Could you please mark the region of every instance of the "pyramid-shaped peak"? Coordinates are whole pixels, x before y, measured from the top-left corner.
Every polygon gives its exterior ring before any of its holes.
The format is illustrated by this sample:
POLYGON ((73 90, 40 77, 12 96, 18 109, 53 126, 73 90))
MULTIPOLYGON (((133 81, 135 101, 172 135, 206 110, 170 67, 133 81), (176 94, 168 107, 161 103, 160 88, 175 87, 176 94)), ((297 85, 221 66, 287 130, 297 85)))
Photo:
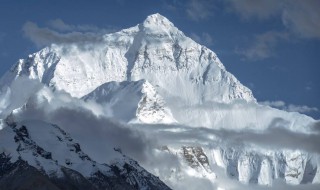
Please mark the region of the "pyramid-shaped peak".
POLYGON ((159 26, 166 27, 172 27, 174 26, 172 22, 171 22, 165 17, 158 13, 157 13, 150 15, 144 20, 143 25, 146 27, 150 27, 154 26, 159 27, 159 26))

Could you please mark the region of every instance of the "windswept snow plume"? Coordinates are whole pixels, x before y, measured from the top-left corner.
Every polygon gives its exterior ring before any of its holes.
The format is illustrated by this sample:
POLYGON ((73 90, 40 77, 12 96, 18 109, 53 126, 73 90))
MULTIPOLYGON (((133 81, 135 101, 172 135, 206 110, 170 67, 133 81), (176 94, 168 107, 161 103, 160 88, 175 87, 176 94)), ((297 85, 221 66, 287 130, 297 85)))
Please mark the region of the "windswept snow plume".
POLYGON ((75 43, 84 45, 87 43, 97 43, 103 40, 103 35, 107 33, 114 32, 114 28, 109 27, 105 29, 94 27, 96 26, 84 25, 71 25, 67 24, 60 19, 56 19, 49 22, 47 27, 40 27, 35 23, 29 21, 25 23, 23 27, 23 31, 26 37, 30 39, 37 47, 42 47, 47 46, 53 44, 66 44, 75 43))
POLYGON ((305 105, 297 105, 291 104, 287 105, 284 101, 263 101, 265 102, 260 102, 260 104, 269 106, 284 110, 291 112, 307 113, 312 112, 319 112, 318 108, 314 107, 310 107, 305 105))

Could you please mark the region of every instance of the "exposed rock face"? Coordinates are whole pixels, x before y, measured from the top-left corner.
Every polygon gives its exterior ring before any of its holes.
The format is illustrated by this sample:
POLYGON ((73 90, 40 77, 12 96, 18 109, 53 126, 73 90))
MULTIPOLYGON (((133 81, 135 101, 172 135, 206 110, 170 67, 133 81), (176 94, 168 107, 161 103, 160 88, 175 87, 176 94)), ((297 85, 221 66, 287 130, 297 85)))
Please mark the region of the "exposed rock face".
POLYGON ((183 146, 182 148, 183 154, 184 157, 191 167, 194 168, 204 167, 206 171, 210 170, 209 163, 209 161, 207 157, 203 151, 204 150, 200 147, 187 147, 183 146))

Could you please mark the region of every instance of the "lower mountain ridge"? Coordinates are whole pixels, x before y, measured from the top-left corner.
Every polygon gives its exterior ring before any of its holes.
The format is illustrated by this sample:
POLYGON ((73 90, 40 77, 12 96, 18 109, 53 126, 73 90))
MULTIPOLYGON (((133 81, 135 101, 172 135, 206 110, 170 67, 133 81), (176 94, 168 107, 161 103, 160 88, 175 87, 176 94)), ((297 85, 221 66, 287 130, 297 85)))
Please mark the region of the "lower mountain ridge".
POLYGON ((151 189, 171 189, 158 178, 148 172, 140 166, 137 162, 122 154, 120 149, 114 149, 117 158, 110 164, 100 164, 90 158, 90 156, 83 152, 80 144, 75 141, 70 135, 56 125, 51 124, 39 121, 25 121, 21 123, 17 123, 7 120, 5 128, 0 131, 1 145, 0 164, 0 189, 4 189, 8 190, 13 189, 39 189, 55 190, 64 189, 93 190, 108 189, 112 190, 129 189, 151 189))

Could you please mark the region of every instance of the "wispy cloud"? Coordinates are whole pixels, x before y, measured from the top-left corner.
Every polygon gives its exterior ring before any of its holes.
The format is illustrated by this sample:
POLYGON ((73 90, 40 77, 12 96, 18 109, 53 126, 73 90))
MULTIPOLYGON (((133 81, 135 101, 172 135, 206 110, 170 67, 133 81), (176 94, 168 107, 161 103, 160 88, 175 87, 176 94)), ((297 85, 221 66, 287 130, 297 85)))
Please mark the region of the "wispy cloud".
POLYGON ((315 38, 320 39, 320 1, 316 0, 309 0, 305 1, 293 0, 295 1, 290 1, 289 6, 283 10, 282 15, 282 19, 285 26, 289 29, 290 29, 299 35, 303 37, 310 38, 315 38))
POLYGON ((158 142, 175 146, 181 146, 185 145, 207 147, 207 148, 220 147, 247 147, 248 149, 257 147, 259 151, 261 149, 277 150, 281 149, 302 150, 308 152, 320 153, 320 148, 318 145, 320 142, 319 123, 315 123, 311 126, 304 126, 312 133, 305 133, 288 130, 289 122, 280 118, 274 118, 267 128, 259 131, 250 129, 233 130, 223 129, 215 129, 200 127, 195 128, 181 125, 152 125, 154 126, 146 125, 138 125, 137 128, 142 130, 148 134, 157 134, 158 142))
POLYGON ((264 0, 246 0, 242 1, 234 0, 227 0, 227 6, 229 11, 233 11, 245 19, 251 19, 257 18, 261 20, 265 19, 274 18, 278 18, 282 20, 283 25, 293 33, 301 37, 306 38, 315 38, 320 39, 320 13, 319 9, 320 5, 320 1, 316 0, 309 0, 305 1, 295 0, 283 0, 285 1, 271 0, 266 1, 264 0))
POLYGON ((206 19, 210 16, 212 15, 213 1, 207 0, 188 0, 186 4, 186 12, 189 18, 196 21, 206 19))
POLYGON ((204 45, 209 46, 213 45, 213 39, 210 34, 209 34, 205 32, 204 32, 199 35, 195 33, 191 33, 190 36, 193 40, 199 43, 204 45))
MULTIPOLYGON (((21 93, 24 88, 21 88, 28 82, 34 82, 36 88, 28 89, 34 93, 27 93, 26 97, 21 100, 17 99, 10 99, 13 100, 23 102, 27 101, 26 105, 14 113, 14 118, 19 121, 26 119, 36 119, 57 124, 72 135, 76 139, 81 139, 81 146, 86 153, 99 162, 104 163, 114 155, 113 147, 120 147, 124 153, 136 159, 145 167, 161 178, 169 181, 168 176, 173 179, 182 178, 171 183, 177 189, 214 189, 212 183, 207 179, 199 177, 185 176, 181 177, 182 170, 186 170, 187 166, 182 164, 177 155, 172 154, 155 150, 155 149, 164 145, 168 145, 173 148, 190 145, 191 146, 200 146, 205 148, 226 147, 246 147, 250 150, 255 150, 259 151, 268 150, 281 150, 285 149, 298 150, 320 153, 320 127, 319 122, 311 126, 303 126, 309 129, 310 133, 297 132, 289 130, 290 122, 279 118, 274 118, 265 130, 236 129, 232 130, 207 128, 203 127, 192 127, 184 125, 144 124, 127 125, 122 123, 116 122, 111 119, 104 116, 102 106, 93 102, 85 102, 79 99, 74 98, 64 92, 53 91, 49 88, 27 78, 18 78, 16 84, 10 86, 10 93, 3 95, 4 99, 12 98, 17 94, 21 93)), ((218 173, 218 177, 216 183, 219 185, 228 185, 232 189, 264 189, 264 187, 253 185, 244 185, 234 180, 230 180, 227 176, 223 177, 222 173, 218 173)), ((280 185, 276 183, 272 188, 277 189, 291 189, 284 183, 280 185)), ((279 106, 283 106, 285 104, 279 101, 272 104, 279 106)), ((299 186, 299 188, 310 187, 314 188, 314 186, 299 186)), ((3 104, 3 108, 8 108, 6 104, 3 104)), ((213 107, 208 104, 208 109, 213 107)))
POLYGON ((277 0, 227 0, 222 3, 212 0, 188 0, 183 3, 179 1, 165 1, 165 7, 169 10, 175 11, 178 9, 182 9, 190 19, 197 21, 207 19, 214 14, 214 8, 218 6, 228 12, 233 12, 240 16, 244 20, 256 19, 261 21, 273 18, 278 19, 282 22, 284 27, 285 27, 292 33, 303 38, 313 38, 320 39, 320 13, 319 9, 320 5, 320 1, 316 0, 307 0, 303 1, 299 0, 285 0, 281 1, 277 0))
MULTIPOLYGON (((76 139, 81 139, 83 149, 93 158, 99 162, 104 163, 112 158, 114 154, 113 148, 120 148, 126 154, 134 158, 142 161, 146 159, 148 147, 152 146, 153 142, 148 142, 147 138, 141 133, 134 129, 131 129, 124 124, 107 118, 104 114, 101 114, 103 110, 102 106, 92 102, 85 102, 79 99, 71 97, 70 95, 64 92, 56 91, 53 92, 50 88, 44 86, 41 88, 36 90, 34 94, 28 97, 27 102, 19 111, 16 111, 14 117, 15 121, 32 120, 37 120, 44 121, 55 124, 67 131, 76 139)), ((13 89, 11 86, 11 99, 15 92, 22 92, 18 89, 13 89)), ((22 89, 23 83, 19 83, 20 89, 22 89)), ((29 79, 23 79, 23 82, 27 81, 29 79)))
POLYGON ((187 17, 188 18, 194 21, 198 21, 207 19, 211 16, 213 15, 214 4, 215 4, 213 0, 188 0, 184 1, 164 1, 163 4, 165 9, 172 11, 176 11, 178 10, 184 13, 187 17))
MULTIPOLYGON (((235 0, 227 0, 222 3, 212 0, 202 0, 198 1, 194 0, 187 0, 184 4, 179 1, 166 2, 167 9, 173 11, 181 10, 185 12, 188 18, 192 20, 197 21, 208 19, 213 15, 215 7, 219 6, 220 8, 224 9, 228 12, 236 13, 243 20, 248 21, 254 19, 260 21, 264 21, 270 19, 278 19, 283 25, 285 29, 281 31, 267 31, 255 36, 252 43, 249 47, 237 47, 236 52, 244 57, 244 59, 253 61, 266 59, 276 55, 275 54, 274 50, 281 41, 289 38, 287 37, 309 38, 320 39, 320 1, 316 0, 301 1, 299 0, 285 0, 281 1, 275 0, 245 0, 241 1, 235 0)), ((202 41, 203 36, 194 33, 192 37, 195 41, 202 41)))
POLYGON ((109 28, 105 29, 94 26, 88 25, 71 25, 67 24, 60 19, 56 19, 48 22, 48 27, 39 27, 36 23, 32 22, 26 22, 23 27, 23 31, 26 37, 30 39, 36 46, 41 47, 49 45, 53 43, 70 43, 93 42, 98 42, 102 40, 102 35, 109 33, 115 30, 114 28, 109 28))
POLYGON ((228 11, 233 11, 240 15, 243 19, 257 18, 258 19, 266 19, 279 13, 280 9, 281 2, 277 0, 267 0, 269 1, 261 0, 245 0, 241 1, 235 0, 227 0, 227 5, 228 11))
POLYGON ((87 32, 103 32, 103 30, 105 30, 105 32, 109 32, 111 30, 109 30, 103 29, 93 25, 74 25, 65 23, 63 20, 59 19, 56 19, 48 21, 48 26, 52 28, 62 32, 78 31, 87 32))
POLYGON ((297 105, 289 104, 287 108, 287 111, 294 112, 306 113, 313 112, 317 112, 319 111, 318 108, 314 107, 309 107, 305 105, 297 105))
POLYGON ((246 60, 251 60, 255 61, 256 60, 260 60, 268 58, 272 56, 274 56, 274 49, 280 40, 283 40, 288 38, 288 34, 287 33, 272 31, 271 31, 258 35, 255 36, 253 42, 250 47, 244 48, 236 48, 236 53, 244 56, 246 60))
POLYGON ((291 112, 298 112, 303 113, 318 112, 319 110, 319 109, 315 107, 310 107, 305 105, 301 105, 287 104, 283 101, 263 101, 265 102, 260 102, 261 104, 276 108, 291 112))

